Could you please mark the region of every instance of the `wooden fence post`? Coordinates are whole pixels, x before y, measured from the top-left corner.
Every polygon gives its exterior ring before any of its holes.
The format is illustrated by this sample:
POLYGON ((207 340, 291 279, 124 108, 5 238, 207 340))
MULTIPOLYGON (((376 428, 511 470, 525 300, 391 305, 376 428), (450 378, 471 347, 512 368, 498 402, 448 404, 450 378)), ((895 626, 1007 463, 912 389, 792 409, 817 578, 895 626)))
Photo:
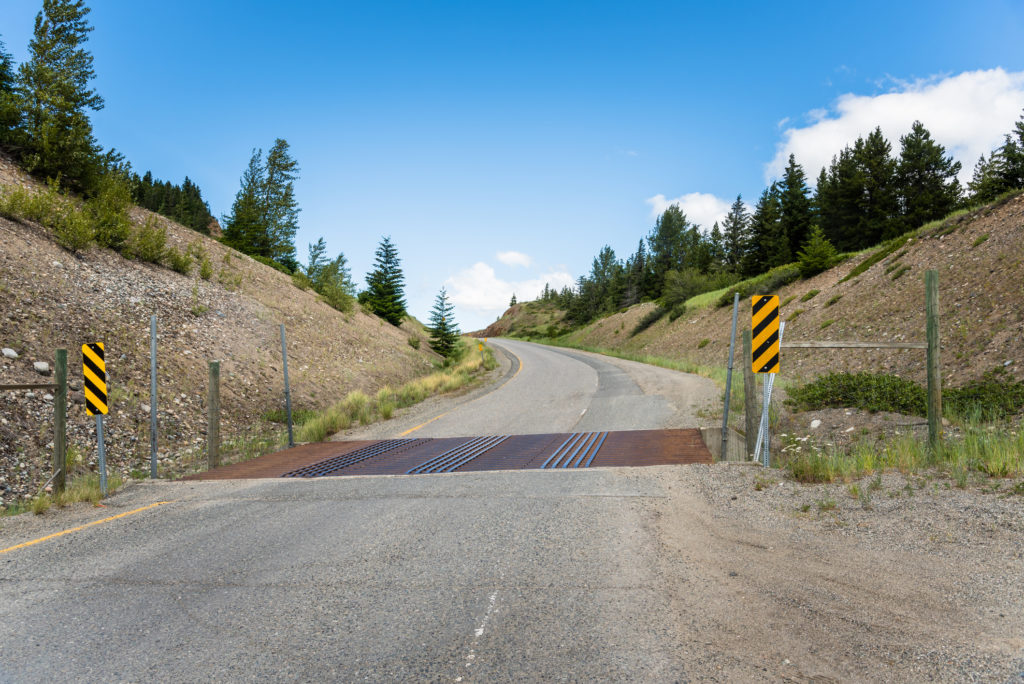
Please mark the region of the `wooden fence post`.
POLYGON ((743 359, 741 363, 743 370, 745 401, 744 407, 745 421, 745 433, 746 451, 748 459, 755 451, 758 426, 757 390, 756 380, 752 365, 752 348, 751 331, 748 327, 743 333, 743 359))
POLYGON ((55 494, 59 494, 65 490, 66 484, 66 427, 67 405, 67 349, 57 349, 56 353, 55 366, 55 375, 56 387, 54 397, 54 461, 53 465, 54 471, 53 489, 55 494))
POLYGON ((219 466, 220 462, 219 448, 220 444, 219 429, 220 402, 219 391, 220 361, 209 361, 208 416, 208 425, 207 429, 208 443, 208 467, 211 469, 219 466))
POLYGON ((941 446, 942 418, 942 400, 939 331, 938 294, 938 274, 936 270, 927 270, 925 274, 926 304, 927 369, 927 375, 929 443, 933 451, 941 446))

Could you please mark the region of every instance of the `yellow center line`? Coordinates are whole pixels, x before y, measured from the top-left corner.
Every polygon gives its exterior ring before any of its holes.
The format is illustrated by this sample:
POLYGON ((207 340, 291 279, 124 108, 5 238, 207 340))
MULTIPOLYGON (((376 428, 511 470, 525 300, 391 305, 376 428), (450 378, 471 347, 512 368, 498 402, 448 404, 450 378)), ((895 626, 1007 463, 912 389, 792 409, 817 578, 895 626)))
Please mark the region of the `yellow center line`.
MULTIPOLYGON (((443 417, 449 414, 450 410, 437 416, 417 426, 403 432, 398 435, 398 437, 404 437, 418 430, 443 417)), ((509 380, 509 382, 515 378, 523 369, 523 363, 520 357, 516 356, 516 358, 519 362, 519 366, 515 374, 509 380)), ((477 397, 478 399, 482 397, 477 397)))
POLYGON ((110 517, 95 521, 73 528, 45 536, 37 539, 12 546, 4 549, 0 549, 0 554, 34 545, 51 539, 82 530, 89 527, 109 522, 165 504, 174 503, 170 501, 161 501, 133 510, 121 513, 110 517))

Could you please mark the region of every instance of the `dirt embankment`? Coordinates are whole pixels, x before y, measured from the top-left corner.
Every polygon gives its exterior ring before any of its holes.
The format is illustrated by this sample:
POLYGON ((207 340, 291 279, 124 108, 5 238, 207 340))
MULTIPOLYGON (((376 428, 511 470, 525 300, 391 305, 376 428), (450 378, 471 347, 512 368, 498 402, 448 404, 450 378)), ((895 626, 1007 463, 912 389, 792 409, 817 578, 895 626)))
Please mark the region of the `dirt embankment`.
MULTIPOLYGON (((344 315, 292 284, 290 277, 167 219, 157 217, 168 230, 168 243, 182 251, 192 243, 201 246, 214 266, 212 278, 203 280, 196 264, 188 277, 163 267, 127 260, 110 250, 92 248, 76 256, 56 245, 41 226, 0 219, 0 347, 13 350, 18 358, 0 357, 0 384, 52 382, 52 377, 35 372, 34 362, 48 362, 52 370, 56 348, 68 348, 71 389, 68 440, 87 465, 96 459, 95 428, 82 403, 80 345, 95 341, 105 343, 111 410, 104 426, 111 468, 125 473, 137 468, 148 470, 149 438, 149 322, 152 313, 158 316, 160 454, 164 473, 180 469, 181 461, 198 455, 205 439, 208 360, 221 359, 222 436, 228 443, 272 429, 260 416, 284 405, 279 324, 286 324, 293 405, 299 408, 320 408, 357 389, 370 393, 385 385, 398 385, 430 370, 434 356, 425 342, 413 350, 407 339, 423 334, 408 324, 402 330, 357 309, 344 315)), ((52 396, 46 391, 0 392, 0 500, 7 503, 40 487, 51 475, 52 396)), ((7 161, 0 158, 0 183, 32 187, 35 183, 7 161)), ((137 208, 132 215, 138 224, 153 214, 137 208)))

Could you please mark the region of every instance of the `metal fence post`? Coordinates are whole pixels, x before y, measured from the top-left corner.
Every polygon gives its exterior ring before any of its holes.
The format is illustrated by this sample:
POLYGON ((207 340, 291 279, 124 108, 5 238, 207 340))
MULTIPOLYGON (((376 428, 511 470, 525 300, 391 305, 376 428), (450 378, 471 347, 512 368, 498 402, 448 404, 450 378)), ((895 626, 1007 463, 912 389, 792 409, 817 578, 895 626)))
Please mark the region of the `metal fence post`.
POLYGON ((282 352, 284 380, 284 387, 287 427, 288 441, 289 448, 294 447, 293 431, 292 414, 287 359, 287 354, 285 330, 284 324, 280 324, 280 329, 282 352))
POLYGON ((207 435, 208 439, 208 467, 212 469, 220 465, 219 447, 220 445, 219 430, 220 399, 219 393, 220 361, 209 361, 208 417, 207 435))
POLYGON ((150 423, 151 479, 158 478, 157 463, 158 439, 158 421, 157 412, 158 408, 157 385, 157 316, 152 314, 150 323, 151 341, 151 378, 150 423))
POLYGON ((721 460, 728 460, 728 422, 731 399, 731 387, 738 312, 739 292, 734 292, 734 305, 730 341, 728 361, 727 380, 726 384, 723 416, 722 433, 721 460))
POLYGON ((938 299, 938 274, 936 270, 927 270, 925 274, 926 304, 927 369, 929 445, 934 450, 941 447, 941 433, 942 407, 938 299))
POLYGON ((748 457, 754 456, 757 437, 757 388, 756 379, 752 366, 752 350, 751 329, 745 329, 743 333, 743 372, 745 397, 744 402, 745 424, 745 444, 748 457))
POLYGON ((54 398, 54 472, 54 493, 59 494, 65 490, 66 482, 66 428, 67 406, 67 349, 62 349, 56 350, 55 369, 56 388, 54 398))

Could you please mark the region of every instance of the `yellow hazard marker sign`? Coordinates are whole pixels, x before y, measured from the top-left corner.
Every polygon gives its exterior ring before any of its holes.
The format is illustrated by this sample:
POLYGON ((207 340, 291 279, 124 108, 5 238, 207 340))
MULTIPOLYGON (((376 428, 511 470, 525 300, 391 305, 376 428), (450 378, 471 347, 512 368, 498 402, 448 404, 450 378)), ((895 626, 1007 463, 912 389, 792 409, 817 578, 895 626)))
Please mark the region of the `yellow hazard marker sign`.
POLYGON ((82 345, 84 380, 84 391, 87 414, 91 416, 104 415, 108 414, 108 396, 104 356, 104 343, 90 343, 82 345))
POLYGON ((752 367, 754 373, 779 373, 779 358, 780 340, 779 334, 780 320, 779 311, 780 305, 778 295, 754 295, 752 299, 752 367))

